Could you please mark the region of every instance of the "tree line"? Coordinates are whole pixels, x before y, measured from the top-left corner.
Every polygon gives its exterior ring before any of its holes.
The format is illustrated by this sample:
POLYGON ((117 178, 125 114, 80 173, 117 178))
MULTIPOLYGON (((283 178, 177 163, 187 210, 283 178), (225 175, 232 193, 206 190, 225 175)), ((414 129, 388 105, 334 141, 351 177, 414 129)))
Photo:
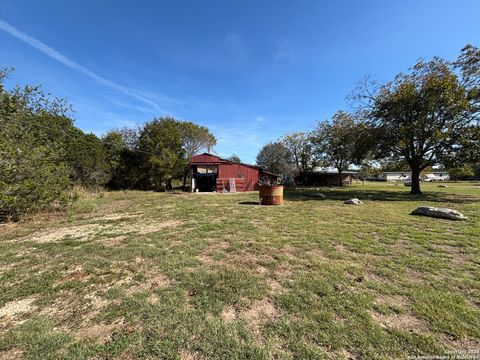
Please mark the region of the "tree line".
MULTIPOLYGON (((351 165, 370 173, 381 167, 407 167, 412 173, 412 194, 420 194, 420 172, 439 165, 452 169, 454 177, 471 175, 480 168, 480 49, 467 44, 461 51, 457 59, 450 61, 436 57, 428 61, 421 60, 405 73, 401 73, 389 82, 379 83, 367 78, 348 96, 353 108, 349 111, 339 110, 332 118, 319 122, 313 131, 288 134, 277 141, 265 145, 257 156, 257 164, 277 174, 284 174, 293 179, 297 173, 311 171, 319 166, 337 168, 340 177, 351 165)), ((4 81, 11 69, 0 69, 0 219, 15 219, 28 212, 65 207, 75 198, 75 185, 87 188, 134 189, 163 191, 171 189, 176 184, 185 188, 188 180, 188 162, 192 155, 203 150, 210 151, 217 140, 206 127, 168 117, 156 118, 134 129, 128 128, 110 131, 102 137, 85 133, 74 125, 71 106, 67 102, 44 93, 39 86, 17 86, 10 90, 5 88, 4 81)), ((237 156, 232 156, 231 161, 241 162, 237 156)))
POLYGON ((106 187, 112 189, 135 189, 164 191, 172 188, 174 184, 186 186, 189 157, 203 149, 209 151, 216 143, 216 139, 206 127, 168 117, 156 118, 134 129, 111 130, 102 137, 86 133, 74 126, 71 106, 64 100, 52 97, 37 86, 16 86, 11 90, 5 89, 4 82, 11 69, 0 69, 0 220, 16 219, 29 212, 64 208, 76 197, 75 186, 92 189, 106 187))
POLYGON ((389 82, 379 83, 369 78, 360 83, 348 98, 353 107, 350 112, 339 110, 332 118, 319 122, 314 130, 308 133, 300 132, 286 135, 277 141, 264 145, 257 157, 257 163, 273 172, 294 176, 301 172, 310 171, 319 166, 337 168, 341 180, 341 174, 352 166, 370 172, 380 168, 397 167, 407 168, 411 173, 411 194, 421 194, 420 173, 435 166, 450 168, 453 176, 474 176, 480 172, 480 49, 471 45, 466 45, 456 60, 450 61, 437 57, 428 61, 420 60, 405 73, 401 73, 389 82))

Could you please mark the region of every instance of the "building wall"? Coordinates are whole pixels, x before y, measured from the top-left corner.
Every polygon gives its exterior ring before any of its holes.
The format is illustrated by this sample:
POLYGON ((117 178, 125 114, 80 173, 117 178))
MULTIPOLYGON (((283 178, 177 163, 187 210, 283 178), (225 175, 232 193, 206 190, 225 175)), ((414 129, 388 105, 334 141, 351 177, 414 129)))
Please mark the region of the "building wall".
POLYGON ((449 181, 450 179, 448 172, 436 172, 432 173, 428 173, 424 175, 423 179, 429 181, 449 181))
POLYGON ((193 156, 191 163, 191 168, 194 174, 197 173, 207 173, 207 168, 209 173, 215 173, 212 169, 217 169, 215 178, 216 182, 216 191, 220 192, 224 190, 230 191, 230 183, 229 179, 235 179, 236 191, 252 191, 256 189, 260 174, 261 169, 251 166, 247 166, 243 164, 234 163, 216 156, 207 154, 202 154, 193 156))
MULTIPOLYGON (((433 172, 431 173, 426 173, 421 175, 420 178, 425 181, 446 181, 450 180, 450 178, 448 172, 433 172)), ((381 176, 387 181, 410 181, 411 179, 411 174, 410 172, 407 172, 403 173, 385 173, 381 176)))
POLYGON ((385 177, 386 181, 407 181, 411 179, 411 173, 406 172, 404 173, 386 173, 384 177, 385 177))
POLYGON ((217 191, 221 191, 224 189, 219 189, 220 184, 227 183, 229 178, 239 179, 236 182, 243 185, 237 186, 237 191, 254 191, 255 185, 259 179, 259 170, 257 169, 234 163, 224 164, 219 165, 217 179, 217 191))

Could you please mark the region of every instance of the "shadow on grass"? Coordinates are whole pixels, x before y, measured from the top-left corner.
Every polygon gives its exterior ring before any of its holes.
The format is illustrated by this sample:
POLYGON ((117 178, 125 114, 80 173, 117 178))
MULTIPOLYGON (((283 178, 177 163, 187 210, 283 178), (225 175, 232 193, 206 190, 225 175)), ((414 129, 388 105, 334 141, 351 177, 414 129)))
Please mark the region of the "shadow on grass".
POLYGON ((251 205, 262 206, 258 203, 260 202, 250 201, 245 201, 237 203, 240 205, 251 205))
POLYGON ((310 201, 339 200, 343 201, 355 197, 361 200, 376 201, 420 201, 446 203, 470 203, 478 201, 477 197, 453 194, 437 192, 425 192, 421 195, 413 195, 406 191, 371 190, 358 188, 353 189, 351 188, 333 188, 329 189, 325 188, 321 189, 315 188, 309 189, 285 190, 284 196, 286 200, 293 201, 310 201), (318 196, 319 192, 325 195, 325 199, 318 196))

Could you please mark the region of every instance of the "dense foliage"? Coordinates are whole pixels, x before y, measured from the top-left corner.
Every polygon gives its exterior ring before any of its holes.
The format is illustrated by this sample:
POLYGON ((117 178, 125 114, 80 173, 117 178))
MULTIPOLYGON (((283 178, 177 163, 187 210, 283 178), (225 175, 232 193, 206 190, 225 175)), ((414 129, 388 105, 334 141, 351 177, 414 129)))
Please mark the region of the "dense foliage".
POLYGON ((10 91, 4 87, 4 80, 10 70, 4 68, 0 73, 0 163, 0 219, 16 219, 25 213, 48 209, 64 208, 74 197, 74 187, 78 186, 91 189, 105 186, 116 189, 129 188, 155 190, 171 189, 173 180, 186 182, 189 157, 203 148, 208 150, 217 143, 215 137, 204 127, 170 118, 158 118, 146 123, 138 129, 126 129, 110 131, 101 139, 93 134, 87 134, 74 126, 70 108, 64 100, 52 98, 37 86, 16 87, 10 91))
POLYGON ((257 165, 275 174, 282 175, 286 175, 291 173, 294 165, 294 161, 291 152, 282 142, 278 141, 264 145, 257 156, 256 161, 257 165))
POLYGON ((71 169, 66 159, 67 149, 67 140, 66 131, 73 129, 73 123, 66 115, 69 109, 63 101, 56 99, 50 99, 37 87, 28 86, 22 87, 17 87, 10 91, 6 90, 3 84, 8 70, 0 70, 0 126, 1 130, 0 143, 0 219, 11 218, 15 219, 25 212, 40 210, 53 207, 61 207, 68 203, 71 196, 70 190, 73 184, 71 169))
POLYGON ((316 155, 319 162, 323 167, 332 167, 338 170, 339 184, 342 185, 342 173, 347 170, 353 164, 359 164, 364 157, 366 156, 367 152, 364 147, 364 125, 356 123, 353 116, 343 111, 338 111, 333 117, 331 121, 326 120, 319 123, 314 133, 313 140, 316 155))
POLYGON ((162 191, 172 189, 174 180, 182 181, 184 188, 188 175, 189 161, 192 155, 199 152, 203 149, 208 151, 216 144, 216 140, 206 127, 196 125, 190 122, 180 121, 170 117, 163 117, 154 119, 135 130, 130 129, 114 130, 107 133, 103 138, 104 142, 110 144, 110 160, 113 164, 112 178, 108 184, 110 188, 118 189, 125 188, 162 191))

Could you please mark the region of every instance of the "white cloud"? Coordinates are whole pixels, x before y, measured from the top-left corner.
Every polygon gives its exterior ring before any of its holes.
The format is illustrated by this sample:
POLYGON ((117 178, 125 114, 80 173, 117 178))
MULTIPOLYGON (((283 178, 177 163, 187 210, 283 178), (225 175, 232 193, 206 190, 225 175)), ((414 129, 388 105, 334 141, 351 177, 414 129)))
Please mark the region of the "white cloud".
POLYGON ((72 69, 89 77, 100 84, 106 87, 133 97, 142 102, 150 106, 157 111, 164 112, 157 104, 141 94, 137 91, 128 87, 119 84, 111 80, 97 74, 88 68, 76 62, 37 39, 17 29, 5 21, 0 18, 0 29, 21 41, 25 43, 72 69))

